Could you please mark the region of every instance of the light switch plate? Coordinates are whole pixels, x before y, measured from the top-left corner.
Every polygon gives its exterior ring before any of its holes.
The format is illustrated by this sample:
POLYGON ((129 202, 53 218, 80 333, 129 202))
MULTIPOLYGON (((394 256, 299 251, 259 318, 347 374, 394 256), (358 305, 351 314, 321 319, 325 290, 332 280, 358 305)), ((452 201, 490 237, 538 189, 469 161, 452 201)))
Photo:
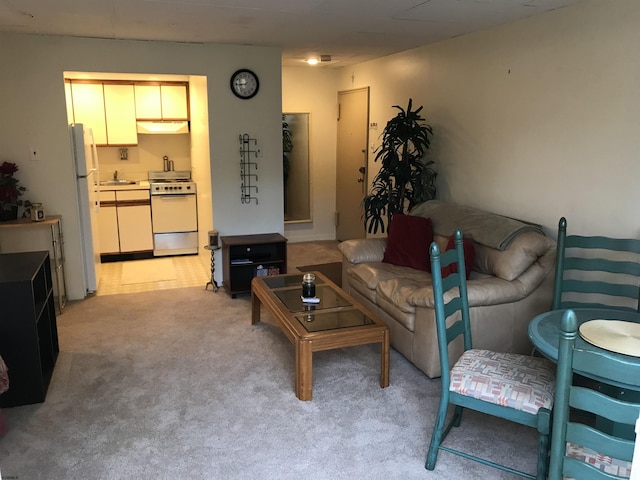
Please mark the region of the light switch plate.
POLYGON ((39 159, 38 149, 33 146, 29 146, 29 156, 31 161, 39 161, 40 157, 39 159))

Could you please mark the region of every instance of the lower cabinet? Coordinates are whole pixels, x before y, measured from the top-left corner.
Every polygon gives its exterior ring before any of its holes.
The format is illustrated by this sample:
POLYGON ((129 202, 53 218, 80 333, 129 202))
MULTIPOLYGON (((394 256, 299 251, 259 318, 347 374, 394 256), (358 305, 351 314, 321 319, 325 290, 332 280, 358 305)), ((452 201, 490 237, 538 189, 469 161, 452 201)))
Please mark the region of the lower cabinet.
POLYGON ((100 247, 102 255, 143 252, 153 251, 153 239, 151 217, 150 194, 149 190, 127 190, 117 191, 100 191, 100 201, 101 205, 99 213, 100 247))
POLYGON ((9 389, 0 396, 0 407, 8 407, 43 402, 51 379, 59 351, 55 306, 52 284, 51 265, 48 251, 0 254, 0 303, 3 307, 0 319, 0 355, 8 367, 9 379, 9 389))
POLYGON ((119 231, 120 249, 121 252, 132 252, 153 250, 153 237, 151 223, 151 211, 149 205, 132 205, 128 206, 118 206, 117 211, 119 231))
POLYGON ((118 222, 115 201, 115 192, 101 192, 101 199, 104 194, 112 194, 113 198, 113 205, 107 205, 101 201, 100 209, 98 214, 99 224, 99 238, 101 254, 115 254, 120 253, 120 249, 118 227, 118 222))

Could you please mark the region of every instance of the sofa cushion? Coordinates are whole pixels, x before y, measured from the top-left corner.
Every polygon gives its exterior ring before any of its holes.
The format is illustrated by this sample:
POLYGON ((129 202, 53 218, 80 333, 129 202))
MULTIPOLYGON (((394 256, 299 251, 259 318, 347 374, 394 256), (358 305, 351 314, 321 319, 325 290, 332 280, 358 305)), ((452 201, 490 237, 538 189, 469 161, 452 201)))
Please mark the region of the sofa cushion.
POLYGON ((427 282, 431 285, 431 274, 424 271, 381 262, 372 262, 368 263, 358 264, 353 266, 348 269, 348 273, 349 279, 361 284, 371 290, 375 290, 380 282, 392 279, 400 278, 404 278, 408 280, 414 280, 418 282, 427 282))
MULTIPOLYGON (((471 271, 474 265, 475 257, 475 250, 474 243, 470 240, 463 237, 463 247, 466 275, 466 279, 469 279, 471 271)), ((450 274, 458 271, 458 266, 456 262, 440 269, 442 278, 446 278, 450 274)), ((455 237, 451 235, 446 247, 446 251, 455 249, 455 237)))
POLYGON ((368 262, 381 262, 383 258, 386 245, 386 238, 369 238, 365 239, 357 239, 347 240, 339 243, 338 248, 348 262, 356 264, 368 262))
POLYGON ((540 257, 547 253, 554 246, 554 242, 549 238, 536 232, 526 232, 517 236, 506 250, 501 251, 478 243, 475 244, 476 255, 474 269, 480 272, 494 275, 507 281, 511 281, 518 277, 524 272, 540 257))
POLYGON ((399 266, 405 266, 424 271, 430 271, 429 256, 428 252, 429 246, 433 239, 433 232, 431 220, 427 218, 413 216, 397 213, 393 215, 389 229, 389 233, 384 254, 383 262, 399 266))

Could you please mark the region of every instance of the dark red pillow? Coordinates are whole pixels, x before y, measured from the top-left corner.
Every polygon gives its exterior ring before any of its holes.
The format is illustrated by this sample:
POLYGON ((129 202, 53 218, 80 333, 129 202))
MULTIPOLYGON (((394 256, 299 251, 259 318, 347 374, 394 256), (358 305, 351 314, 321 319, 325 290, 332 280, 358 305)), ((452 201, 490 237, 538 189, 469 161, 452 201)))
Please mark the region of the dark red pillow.
MULTIPOLYGON (((466 278, 469 278, 475 259, 475 247, 472 241, 463 237, 463 247, 466 278)), ((441 269, 442 278, 444 278, 450 274, 458 271, 457 263, 453 263, 441 269)), ((454 236, 451 236, 446 247, 446 251, 455 249, 455 240, 454 236)))
POLYGON ((430 271, 430 263, 428 250, 429 246, 433 239, 433 229, 431 219, 417 216, 407 215, 397 213, 393 215, 389 230, 383 262, 401 266, 407 266, 412 268, 426 271, 430 271))

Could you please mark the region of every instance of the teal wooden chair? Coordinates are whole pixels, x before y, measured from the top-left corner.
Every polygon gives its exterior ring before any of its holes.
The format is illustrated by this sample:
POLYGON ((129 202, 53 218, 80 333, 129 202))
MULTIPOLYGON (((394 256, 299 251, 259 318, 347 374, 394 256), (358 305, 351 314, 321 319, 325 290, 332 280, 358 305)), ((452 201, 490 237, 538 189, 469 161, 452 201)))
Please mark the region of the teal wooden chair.
POLYGON ((549 476, 549 480, 559 480, 566 478, 585 480, 629 478, 634 447, 634 441, 600 431, 587 413, 595 414, 620 424, 634 425, 640 413, 640 403, 631 403, 612 398, 597 391, 574 384, 574 371, 612 379, 634 376, 640 376, 640 371, 634 371, 622 360, 617 360, 597 352, 582 350, 575 348, 577 325, 575 314, 572 310, 567 310, 563 316, 560 329, 559 352, 557 371, 556 395, 554 408, 549 476), (570 408, 576 409, 570 417, 570 408), (580 411, 580 415, 576 415, 575 411, 580 411))
POLYGON ((563 216, 559 222, 557 242, 557 252, 552 309, 558 309, 588 307, 611 308, 640 311, 639 297, 640 293, 640 239, 623 239, 595 236, 567 235, 567 221, 563 216))
POLYGON ((442 370, 441 383, 441 397, 426 461, 426 469, 434 470, 439 450, 458 455, 527 478, 542 480, 546 478, 551 417, 550 413, 553 403, 555 383, 555 365, 545 358, 473 349, 472 343, 462 238, 462 234, 458 229, 454 234, 455 248, 440 254, 437 244, 432 242, 430 249, 436 322, 440 361, 442 370), (535 428, 539 433, 536 476, 468 453, 453 449, 443 444, 452 427, 460 426, 464 407, 535 428), (460 337, 464 340, 464 352, 452 368, 449 359, 449 344, 460 337), (441 267, 457 266, 457 270, 442 278, 441 267), (449 405, 454 406, 453 415, 447 425, 446 421, 449 405))

